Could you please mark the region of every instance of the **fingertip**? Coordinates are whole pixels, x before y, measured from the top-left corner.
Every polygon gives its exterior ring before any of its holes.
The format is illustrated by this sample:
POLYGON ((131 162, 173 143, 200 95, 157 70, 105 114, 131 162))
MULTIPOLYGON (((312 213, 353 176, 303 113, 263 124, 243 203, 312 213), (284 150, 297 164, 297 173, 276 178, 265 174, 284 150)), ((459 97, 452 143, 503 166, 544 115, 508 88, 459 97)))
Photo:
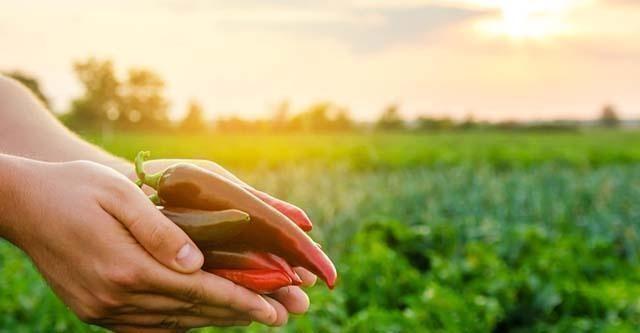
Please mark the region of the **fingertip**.
POLYGON ((310 287, 314 285, 317 281, 317 276, 306 269, 301 267, 294 267, 294 270, 302 280, 301 286, 304 287, 310 287))
POLYGON ((268 296, 263 296, 264 299, 275 309, 276 313, 276 320, 270 324, 268 324, 269 326, 276 327, 282 326, 287 324, 288 320, 289 314, 285 306, 280 303, 274 299, 268 296))
POLYGON ((278 321, 278 311, 271 303, 261 296, 259 296, 264 302, 264 306, 261 306, 261 308, 251 311, 250 315, 253 319, 255 321, 271 326, 278 321))
POLYGON ((308 311, 310 305, 310 301, 308 296, 301 288, 293 286, 285 287, 278 290, 274 293, 270 295, 283 305, 284 305, 288 312, 294 314, 302 314, 308 311))
POLYGON ((203 265, 204 261, 204 257, 200 250, 194 245, 188 242, 181 247, 176 255, 175 262, 181 272, 186 273, 193 273, 199 270, 203 265))

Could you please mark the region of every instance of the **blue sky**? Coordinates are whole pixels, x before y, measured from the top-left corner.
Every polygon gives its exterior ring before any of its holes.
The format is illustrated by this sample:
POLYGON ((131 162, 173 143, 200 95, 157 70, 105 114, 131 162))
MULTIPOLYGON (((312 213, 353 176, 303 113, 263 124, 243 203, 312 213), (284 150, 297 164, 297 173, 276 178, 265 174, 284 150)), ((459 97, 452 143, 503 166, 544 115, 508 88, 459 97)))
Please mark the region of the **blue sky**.
POLYGON ((407 118, 422 114, 462 118, 470 113, 482 119, 522 119, 593 118, 604 103, 615 103, 626 118, 640 117, 640 98, 636 86, 640 71, 640 0, 463 0, 295 1, 143 0, 83 1, 5 0, 0 15, 0 37, 3 47, 0 70, 22 69, 39 77, 58 110, 64 110, 80 88, 72 73, 72 61, 90 56, 112 58, 121 69, 133 66, 150 67, 166 78, 173 117, 179 117, 190 99, 194 98, 202 102, 210 116, 236 114, 249 117, 267 116, 271 107, 283 99, 289 99, 297 109, 317 101, 330 100, 349 107, 358 119, 374 119, 386 104, 398 102, 407 118))

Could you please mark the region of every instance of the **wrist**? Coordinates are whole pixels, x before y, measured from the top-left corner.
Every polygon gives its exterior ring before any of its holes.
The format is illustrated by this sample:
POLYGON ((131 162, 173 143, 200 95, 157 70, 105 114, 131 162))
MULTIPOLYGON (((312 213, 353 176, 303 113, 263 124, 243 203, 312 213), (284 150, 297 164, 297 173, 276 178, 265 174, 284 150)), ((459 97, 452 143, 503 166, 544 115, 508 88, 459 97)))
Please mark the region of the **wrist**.
POLYGON ((0 238, 4 238, 15 244, 17 235, 19 234, 19 226, 20 220, 18 217, 20 208, 26 203, 20 198, 24 197, 21 193, 26 190, 25 183, 27 180, 24 174, 29 165, 30 160, 23 158, 10 155, 0 154, 0 179, 2 179, 0 186, 0 238))

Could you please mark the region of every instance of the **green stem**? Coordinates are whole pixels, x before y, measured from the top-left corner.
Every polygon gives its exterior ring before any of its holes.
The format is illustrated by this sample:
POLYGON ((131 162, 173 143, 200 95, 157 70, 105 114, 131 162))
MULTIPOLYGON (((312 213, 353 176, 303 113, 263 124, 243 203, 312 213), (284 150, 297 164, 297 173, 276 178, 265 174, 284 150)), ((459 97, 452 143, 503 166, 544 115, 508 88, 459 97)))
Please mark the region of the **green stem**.
POLYGON ((148 196, 148 197, 152 202, 153 203, 157 206, 163 205, 162 204, 162 202, 157 193, 154 193, 148 196))
POLYGON ((145 184, 155 189, 157 189, 159 185, 159 182, 164 172, 160 172, 153 174, 149 175, 144 172, 143 164, 146 158, 150 156, 150 151, 140 151, 137 155, 135 161, 135 169, 138 179, 135 183, 140 187, 145 184))

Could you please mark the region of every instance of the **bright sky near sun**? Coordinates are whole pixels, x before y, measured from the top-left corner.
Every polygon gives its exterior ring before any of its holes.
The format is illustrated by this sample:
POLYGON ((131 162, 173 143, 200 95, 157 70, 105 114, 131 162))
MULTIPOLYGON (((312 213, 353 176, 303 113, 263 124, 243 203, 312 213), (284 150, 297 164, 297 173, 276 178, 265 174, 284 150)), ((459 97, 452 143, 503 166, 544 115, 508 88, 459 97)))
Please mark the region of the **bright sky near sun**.
POLYGON ((81 92, 72 72, 72 61, 92 56, 111 58, 119 68, 142 66, 155 70, 167 80, 173 116, 179 117, 191 97, 201 101, 209 115, 267 116, 272 106, 284 99, 289 99, 295 109, 316 101, 329 100, 349 107, 356 119, 374 119, 386 104, 399 103, 406 117, 422 114, 462 118, 470 113, 481 119, 517 119, 594 118, 604 103, 613 103, 626 118, 640 118, 640 0, 335 0, 331 1, 255 0, 115 0, 109 1, 75 0, 4 0, 0 12, 0 70, 20 69, 39 77, 58 111, 66 109, 70 100, 81 92))

